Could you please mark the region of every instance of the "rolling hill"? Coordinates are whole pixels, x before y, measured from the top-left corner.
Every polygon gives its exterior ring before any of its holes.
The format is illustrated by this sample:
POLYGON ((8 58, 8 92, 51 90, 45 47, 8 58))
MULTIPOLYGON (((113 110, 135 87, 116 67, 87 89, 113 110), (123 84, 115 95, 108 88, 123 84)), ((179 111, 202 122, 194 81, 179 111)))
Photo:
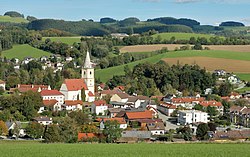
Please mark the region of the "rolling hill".
POLYGON ((28 23, 29 21, 23 18, 19 17, 15 17, 5 16, 1 16, 0 14, 0 23, 3 22, 18 23, 28 23))
POLYGON ((30 57, 39 58, 42 56, 50 56, 51 54, 51 53, 34 48, 31 46, 27 44, 23 44, 25 45, 17 45, 13 46, 13 48, 2 52, 2 57, 5 57, 9 59, 13 58, 17 58, 22 60, 23 59, 26 57, 30 57))

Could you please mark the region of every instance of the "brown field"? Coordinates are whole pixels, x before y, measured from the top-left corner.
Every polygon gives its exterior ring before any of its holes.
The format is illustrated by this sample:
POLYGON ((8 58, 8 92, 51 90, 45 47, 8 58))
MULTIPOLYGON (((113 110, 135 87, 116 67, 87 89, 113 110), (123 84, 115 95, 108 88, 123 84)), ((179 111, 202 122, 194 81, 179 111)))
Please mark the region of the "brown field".
MULTIPOLYGON (((128 52, 150 52, 162 49, 163 47, 167 47, 169 51, 170 50, 174 50, 177 47, 183 46, 184 45, 176 44, 157 44, 153 45, 144 45, 126 46, 123 47, 119 50, 123 53, 128 52)), ((250 45, 209 45, 205 46, 208 47, 212 50, 221 50, 228 51, 245 52, 250 52, 250 45)))
POLYGON ((223 69, 229 72, 246 73, 250 73, 250 61, 245 61, 229 59, 216 58, 202 57, 185 57, 181 58, 168 58, 162 59, 170 65, 176 64, 178 63, 182 65, 187 64, 198 64, 201 68, 205 67, 208 71, 212 71, 218 69, 223 69))

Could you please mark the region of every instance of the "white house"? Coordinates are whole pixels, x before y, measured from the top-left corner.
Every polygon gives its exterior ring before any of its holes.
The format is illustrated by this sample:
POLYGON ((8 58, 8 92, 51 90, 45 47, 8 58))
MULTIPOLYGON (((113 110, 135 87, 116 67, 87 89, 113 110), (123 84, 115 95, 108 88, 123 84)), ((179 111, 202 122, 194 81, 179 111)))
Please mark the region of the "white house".
POLYGON ((0 87, 1 87, 5 90, 6 83, 4 82, 6 81, 0 80, 0 87))
POLYGON ((54 99, 49 99, 51 100, 43 100, 43 106, 41 106, 38 112, 38 113, 42 113, 42 112, 50 110, 57 111, 61 111, 62 109, 62 104, 58 104, 60 103, 58 101, 54 99))
POLYGON ((82 110, 82 106, 83 102, 80 100, 65 100, 64 105, 63 106, 65 110, 69 111, 73 111, 82 110))
POLYGON ((119 124, 121 129, 126 129, 127 128, 127 124, 124 118, 102 118, 104 119, 99 118, 96 120, 100 122, 100 130, 103 130, 105 127, 105 122, 110 121, 117 121, 119 124))
POLYGON ((118 94, 114 94, 110 99, 111 102, 115 102, 126 103, 128 101, 129 95, 125 93, 116 93, 118 94))
POLYGON ((66 57, 66 62, 69 62, 73 60, 73 58, 71 57, 66 57))
POLYGON ((178 117, 178 123, 182 124, 180 125, 185 125, 194 123, 198 123, 200 122, 205 123, 209 122, 208 118, 208 116, 209 118, 208 113, 196 110, 179 110, 178 113, 179 114, 178 117))
POLYGON ((48 125, 52 124, 52 118, 45 116, 39 116, 41 117, 37 117, 32 120, 40 124, 44 125, 48 125))
POLYGON ((106 113, 108 109, 108 105, 107 105, 105 100, 97 100, 93 102, 92 109, 92 113, 96 113, 94 114, 98 115, 102 114, 100 115, 105 115, 105 113, 106 113))
POLYGON ((228 80, 230 84, 235 84, 240 83, 240 79, 235 75, 232 75, 228 77, 228 80))
POLYGON ((60 104, 63 104, 64 102, 64 95, 60 92, 57 90, 42 90, 40 93, 41 96, 43 100, 58 100, 56 101, 60 104))
POLYGON ((151 123, 147 123, 147 127, 149 131, 150 131, 152 135, 164 135, 165 133, 165 128, 163 122, 156 122, 158 121, 151 123))
POLYGON ((158 104, 157 108, 159 111, 168 116, 171 116, 174 111, 174 109, 175 111, 177 107, 176 106, 171 104, 166 104, 164 103, 159 105, 158 104))

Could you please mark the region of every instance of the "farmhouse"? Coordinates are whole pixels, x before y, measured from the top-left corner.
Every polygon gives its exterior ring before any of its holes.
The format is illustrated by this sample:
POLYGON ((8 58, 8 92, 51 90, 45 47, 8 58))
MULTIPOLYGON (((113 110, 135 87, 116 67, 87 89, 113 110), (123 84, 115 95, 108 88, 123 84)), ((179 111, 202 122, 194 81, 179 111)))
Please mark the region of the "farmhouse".
POLYGON ((38 123, 43 125, 47 125, 52 124, 52 118, 45 116, 41 116, 39 117, 33 118, 33 122, 34 121, 38 123))
POLYGON ((108 106, 105 100, 97 100, 95 101, 94 101, 91 107, 92 109, 92 113, 95 113, 97 115, 105 115, 108 109, 108 106))
POLYGON ((49 99, 51 100, 43 100, 43 106, 41 106, 38 112, 38 113, 42 113, 42 112, 51 110, 54 111, 60 111, 61 109, 61 104, 59 104, 57 100, 53 99, 49 99))
POLYGON ((31 90, 32 91, 37 92, 41 92, 43 90, 51 90, 51 87, 48 85, 35 85, 31 84, 31 85, 18 84, 17 89, 20 93, 23 93, 31 90))
POLYGON ((52 100, 52 99, 56 100, 59 104, 63 104, 64 102, 64 95, 60 92, 57 90, 42 90, 40 93, 41 96, 43 100, 52 100))
POLYGON ((73 111, 82 110, 82 108, 83 102, 80 100, 65 100, 64 104, 63 105, 63 109, 67 110, 68 111, 73 111))

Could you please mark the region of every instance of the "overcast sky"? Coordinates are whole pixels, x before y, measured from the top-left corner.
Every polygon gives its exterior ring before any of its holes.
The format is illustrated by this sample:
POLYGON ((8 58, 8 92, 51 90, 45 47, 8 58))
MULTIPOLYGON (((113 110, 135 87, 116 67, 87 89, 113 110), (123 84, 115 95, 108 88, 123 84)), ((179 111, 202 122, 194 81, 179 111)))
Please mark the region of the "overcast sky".
POLYGON ((98 22, 103 17, 111 17, 120 20, 129 17, 137 17, 141 20, 145 20, 149 18, 162 17, 191 18, 197 20, 203 24, 217 25, 224 21, 237 21, 242 22, 247 25, 250 25, 250 0, 0 0, 0 14, 3 15, 7 11, 13 10, 24 14, 25 16, 30 15, 40 18, 54 18, 58 19, 71 20, 92 19, 98 22))

